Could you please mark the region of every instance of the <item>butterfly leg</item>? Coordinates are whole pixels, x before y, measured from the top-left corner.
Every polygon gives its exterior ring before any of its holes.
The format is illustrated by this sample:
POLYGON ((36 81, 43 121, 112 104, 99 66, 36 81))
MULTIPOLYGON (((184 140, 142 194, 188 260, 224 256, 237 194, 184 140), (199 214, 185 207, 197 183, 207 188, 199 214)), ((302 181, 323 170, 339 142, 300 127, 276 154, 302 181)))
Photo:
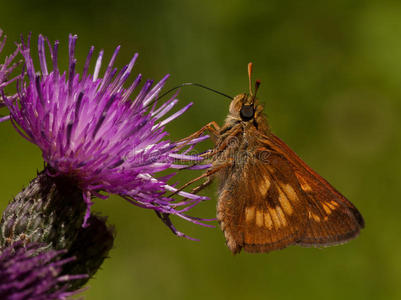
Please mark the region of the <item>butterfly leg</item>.
POLYGON ((210 177, 207 177, 206 181, 205 181, 200 185, 194 188, 191 192, 192 194, 196 194, 211 184, 213 181, 212 177, 208 176, 210 177))
POLYGON ((187 141, 191 140, 200 136, 206 131, 210 132, 212 136, 212 139, 216 139, 219 135, 220 127, 215 121, 213 121, 207 124, 197 131, 189 136, 185 138, 180 140, 179 142, 187 141))
MULTIPOLYGON (((220 134, 219 135, 220 128, 218 124, 214 121, 212 121, 204 126, 196 132, 185 138, 184 138, 177 142, 177 150, 179 150, 183 148, 192 140, 199 137, 200 136, 206 131, 207 131, 211 134, 211 138, 214 144, 215 143, 216 143, 217 138, 220 134)), ((207 152, 201 155, 202 156, 206 158, 209 157, 212 152, 211 150, 211 152, 207 152)))
MULTIPOLYGON (((207 177, 206 181, 201 184, 198 186, 192 189, 191 194, 196 194, 208 186, 213 182, 213 178, 211 177, 207 177)), ((184 198, 180 201, 184 201, 189 199, 188 198, 184 198)))
POLYGON ((233 129, 229 134, 223 137, 224 141, 217 147, 216 146, 215 153, 220 152, 222 151, 231 144, 237 143, 241 143, 240 142, 237 137, 237 136, 241 131, 242 133, 242 128, 240 127, 236 127, 238 128, 233 129))
POLYGON ((232 165, 232 160, 230 160, 220 165, 214 167, 210 169, 206 172, 198 177, 193 179, 189 181, 181 187, 168 196, 169 197, 171 197, 184 189, 188 186, 201 179, 207 177, 209 177, 220 170, 228 166, 232 165))
MULTIPOLYGON (((233 131, 225 138, 225 142, 221 144, 217 147, 213 149, 211 149, 204 153, 200 155, 201 157, 206 158, 210 158, 214 156, 216 156, 221 152, 228 146, 232 143, 234 143, 238 142, 236 135, 242 131, 241 128, 238 128, 233 131)), ((218 135, 215 136, 215 138, 221 135, 217 132, 218 135)), ((215 159, 216 161, 219 159, 215 159)), ((218 126, 217 124, 214 125, 218 126)), ((215 122, 210 122, 213 123, 215 122)))
MULTIPOLYGON (((206 159, 214 157, 214 161, 219 163, 215 165, 204 174, 199 177, 192 180, 187 183, 183 188, 204 177, 209 176, 214 173, 227 166, 231 165, 233 161, 231 158, 225 158, 222 162, 218 156, 218 154, 221 152, 232 143, 238 142, 236 135, 243 130, 239 127, 233 131, 225 138, 225 142, 219 145, 219 147, 215 148, 204 153, 200 155, 202 157, 206 159)), ((211 126, 215 126, 219 130, 218 124, 214 122, 211 122, 205 126, 204 125, 203 131, 210 130, 211 126), (208 125, 210 128, 206 128, 208 125)), ((197 163, 194 164, 187 167, 189 168, 195 166, 197 163)), ((217 131, 216 134, 220 134, 217 131)))

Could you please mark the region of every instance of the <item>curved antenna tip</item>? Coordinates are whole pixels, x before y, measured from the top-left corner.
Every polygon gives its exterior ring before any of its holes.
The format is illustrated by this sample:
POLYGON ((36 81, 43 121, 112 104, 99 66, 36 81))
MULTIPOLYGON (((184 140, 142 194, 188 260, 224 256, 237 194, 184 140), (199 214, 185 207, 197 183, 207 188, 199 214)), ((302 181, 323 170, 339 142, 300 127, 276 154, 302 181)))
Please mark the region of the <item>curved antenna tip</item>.
POLYGON ((254 63, 250 62, 248 64, 248 71, 249 87, 249 92, 251 96, 253 95, 252 88, 252 79, 251 81, 252 73, 253 64, 254 63))
POLYGON ((255 97, 256 97, 257 92, 261 83, 261 81, 260 80, 256 80, 255 85, 255 97))

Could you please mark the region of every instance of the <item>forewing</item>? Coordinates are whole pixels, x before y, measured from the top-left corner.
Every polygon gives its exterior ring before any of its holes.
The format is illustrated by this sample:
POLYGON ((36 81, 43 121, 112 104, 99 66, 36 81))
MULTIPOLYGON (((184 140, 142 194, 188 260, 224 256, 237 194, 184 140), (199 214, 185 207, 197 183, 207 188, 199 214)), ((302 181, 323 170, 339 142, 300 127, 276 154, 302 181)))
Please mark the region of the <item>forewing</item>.
POLYGON ((354 206, 325 180, 307 166, 291 149, 275 136, 264 136, 258 139, 258 147, 253 149, 254 155, 237 160, 233 167, 225 170, 222 177, 226 179, 220 187, 218 207, 218 219, 225 234, 227 244, 232 252, 237 253, 243 248, 248 252, 267 252, 295 244, 306 246, 322 246, 342 243, 356 236, 364 225, 362 217, 354 206))
POLYGON ((289 165, 297 179, 298 184, 294 186, 302 196, 301 200, 304 213, 307 217, 307 225, 297 244, 308 246, 325 246, 343 243, 357 236, 359 232, 364 226, 364 221, 361 215, 354 205, 349 201, 324 179, 303 162, 286 144, 272 133, 268 138, 264 139, 263 144, 273 150, 271 164, 275 171, 278 172, 277 161, 281 160, 289 165))

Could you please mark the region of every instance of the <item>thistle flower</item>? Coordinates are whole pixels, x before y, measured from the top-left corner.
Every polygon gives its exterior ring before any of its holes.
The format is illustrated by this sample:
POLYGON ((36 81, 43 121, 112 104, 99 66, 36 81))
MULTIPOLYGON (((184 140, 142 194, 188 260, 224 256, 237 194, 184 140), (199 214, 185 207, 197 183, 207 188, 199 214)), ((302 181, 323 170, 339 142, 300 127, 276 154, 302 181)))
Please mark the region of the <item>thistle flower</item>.
MULTIPOLYGON (((12 54, 5 58, 5 60, 3 64, 0 63, 0 91, 6 86, 16 80, 19 77, 15 77, 11 79, 8 79, 9 74, 13 71, 18 64, 17 63, 11 64, 17 54, 18 54, 19 49, 17 46, 17 48, 12 54)), ((0 28, 0 53, 1 53, 5 45, 7 38, 7 36, 3 36, 3 32, 0 28)), ((0 95, 0 108, 4 106, 3 99, 2 101, 1 93, 0 95)), ((9 116, 8 116, 1 118, 0 116, 0 122, 5 120, 9 118, 9 116)), ((9 98, 14 99, 15 95, 13 96, 9 96, 9 98)))
MULTIPOLYGON (((99 74, 103 56, 103 50, 98 55, 93 75, 89 74, 89 65, 95 48, 91 46, 81 77, 76 71, 75 47, 77 36, 69 35, 69 56, 68 75, 58 69, 58 40, 52 46, 47 39, 40 35, 38 41, 38 50, 40 66, 40 76, 34 66, 30 49, 30 37, 26 43, 23 40, 21 52, 25 60, 28 82, 18 82, 18 101, 13 101, 4 95, 4 101, 10 112, 10 120, 17 131, 26 139, 40 148, 47 166, 46 171, 49 176, 58 176, 67 177, 74 181, 81 190, 87 207, 83 224, 87 225, 93 197, 106 198, 108 194, 118 194, 132 203, 141 207, 155 210, 159 214, 165 216, 173 214, 195 223, 204 225, 201 219, 189 217, 185 213, 193 206, 208 198, 181 191, 166 183, 174 174, 162 177, 156 177, 156 173, 171 168, 191 167, 174 163, 176 159, 186 162, 203 160, 200 156, 187 155, 193 146, 208 137, 206 136, 178 143, 165 140, 166 134, 165 125, 183 114, 193 103, 187 105, 169 116, 165 117, 177 103, 175 96, 157 107, 157 96, 167 80, 168 75, 154 85, 152 80, 147 80, 136 96, 132 97, 141 80, 140 74, 128 88, 123 88, 137 58, 136 53, 129 63, 119 71, 113 65, 120 48, 116 48, 102 78, 99 74), (47 44, 54 70, 49 71, 45 54, 47 44), (181 201, 166 195, 167 190, 186 199, 181 201)), ((165 221, 177 235, 184 235, 176 231, 169 220, 165 221)), ((193 167, 197 169, 208 167, 198 165, 193 167)))
POLYGON ((89 220, 89 226, 83 228, 82 224, 85 213, 85 204, 82 197, 82 191, 72 182, 68 178, 47 176, 47 172, 42 172, 10 202, 4 211, 0 223, 0 250, 13 245, 29 242, 41 245, 40 251, 61 250, 67 251, 62 257, 75 257, 76 259, 63 267, 63 274, 87 274, 87 277, 75 280, 69 284, 70 288, 75 290, 82 286, 98 271, 104 260, 108 257, 113 245, 115 235, 113 226, 107 225, 106 218, 92 214, 89 220))
POLYGON ((66 299, 70 296, 79 293, 80 291, 71 291, 70 283, 78 279, 86 278, 86 275, 62 275, 63 266, 74 260, 74 258, 66 258, 62 259, 61 256, 66 251, 43 250, 40 244, 34 243, 29 243, 25 247, 21 241, 0 251, 0 299, 9 300, 22 300, 26 299, 35 300, 66 299))

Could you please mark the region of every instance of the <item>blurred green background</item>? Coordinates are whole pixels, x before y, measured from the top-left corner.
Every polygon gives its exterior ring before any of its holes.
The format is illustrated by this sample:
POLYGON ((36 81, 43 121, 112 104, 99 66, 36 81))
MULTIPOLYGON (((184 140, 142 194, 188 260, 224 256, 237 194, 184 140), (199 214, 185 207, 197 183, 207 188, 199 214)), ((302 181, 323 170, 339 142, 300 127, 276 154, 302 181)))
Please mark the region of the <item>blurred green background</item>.
MULTIPOLYGON (((262 81, 259 97, 263 102, 273 130, 313 168, 326 178, 355 204, 365 217, 366 225, 359 238, 345 245, 323 249, 309 249, 294 247, 268 254, 254 255, 243 253, 234 257, 226 247, 220 228, 205 228, 175 219, 178 228, 201 241, 196 242, 174 237, 152 212, 135 207, 118 197, 103 200, 97 199, 94 209, 109 217, 109 222, 115 225, 117 234, 114 248, 84 295, 86 299, 388 299, 401 299, 401 123, 401 3, 397 1, 217 1, 8 1, 0 0, 0 27, 9 35, 9 41, 0 58, 13 49, 12 41, 17 40, 20 33, 44 34, 62 44, 60 56, 66 62, 68 33, 78 33, 77 56, 82 64, 90 45, 105 49, 108 59, 116 45, 123 45, 116 64, 124 65, 135 51, 141 54, 135 70, 148 78, 160 79, 166 73, 173 75, 166 86, 171 87, 183 82, 198 82, 232 95, 247 91, 246 64, 254 61, 254 76, 262 81)), ((20 137, 8 122, 0 125, 0 165, 1 210, 43 167, 40 151, 20 137)), ((213 119, 221 124, 226 116, 228 103, 224 98, 194 87, 183 89, 179 96, 181 106, 193 100, 195 106, 168 128, 173 139, 186 136, 213 119)), ((193 209, 193 216, 215 217, 216 185, 205 191, 213 199, 193 209)), ((180 173, 180 182, 200 173, 180 173)))

